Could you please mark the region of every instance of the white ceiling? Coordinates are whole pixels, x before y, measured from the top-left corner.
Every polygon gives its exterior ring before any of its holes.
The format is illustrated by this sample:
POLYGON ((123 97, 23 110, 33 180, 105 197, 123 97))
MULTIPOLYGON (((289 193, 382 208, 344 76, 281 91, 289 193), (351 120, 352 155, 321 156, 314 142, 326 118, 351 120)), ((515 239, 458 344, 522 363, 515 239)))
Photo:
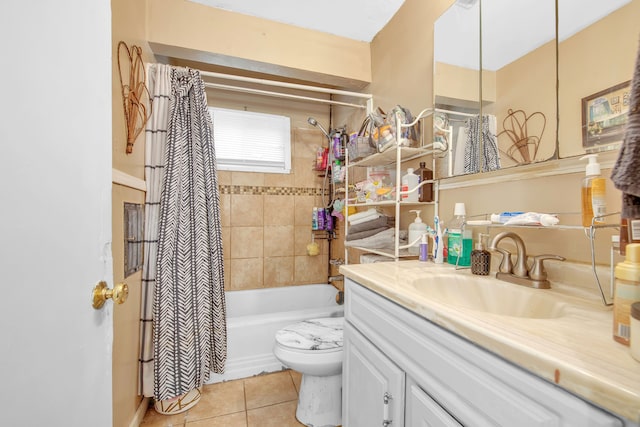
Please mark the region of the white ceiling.
MULTIPOLYGON (((370 42, 389 21, 403 4, 405 0, 325 0, 321 2, 308 0, 189 0, 208 6, 337 35, 356 40, 370 42)), ((483 65, 485 69, 496 70, 553 39, 555 32, 553 17, 555 10, 555 0, 492 0, 483 3, 483 65)), ((435 57, 437 61, 470 68, 478 68, 479 47, 478 42, 479 24, 478 20, 479 8, 477 0, 458 0, 435 24, 435 57)), ((561 0, 558 7, 560 41, 566 38, 626 4, 632 0, 561 0)))
POLYGON ((324 32, 360 41, 370 42, 375 36, 389 21, 405 1, 403 0, 324 0, 320 1, 302 0, 190 0, 190 1, 221 9, 324 32))
MULTIPOLYGON (((482 2, 482 64, 484 69, 497 70, 555 38, 555 23, 553 19, 555 12, 555 0, 492 0, 482 2)), ((436 22, 434 27, 435 49, 434 54, 436 61, 476 70, 479 66, 479 6, 476 2, 470 7, 463 7, 454 3, 436 22)), ((558 32, 560 42, 630 2, 632 0, 560 0, 558 6, 558 32)))

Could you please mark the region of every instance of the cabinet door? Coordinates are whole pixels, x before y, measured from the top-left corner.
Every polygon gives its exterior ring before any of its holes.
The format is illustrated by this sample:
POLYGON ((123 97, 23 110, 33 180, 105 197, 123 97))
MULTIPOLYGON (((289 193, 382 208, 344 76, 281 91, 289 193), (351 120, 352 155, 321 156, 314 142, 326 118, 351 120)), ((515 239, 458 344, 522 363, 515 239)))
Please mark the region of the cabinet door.
POLYGON ((406 427, 463 427, 451 415, 434 400, 411 380, 407 380, 406 401, 406 427))
POLYGON ((400 427, 404 426, 404 373, 351 325, 347 321, 344 328, 344 352, 345 356, 343 370, 343 427, 370 427, 385 426, 400 427))

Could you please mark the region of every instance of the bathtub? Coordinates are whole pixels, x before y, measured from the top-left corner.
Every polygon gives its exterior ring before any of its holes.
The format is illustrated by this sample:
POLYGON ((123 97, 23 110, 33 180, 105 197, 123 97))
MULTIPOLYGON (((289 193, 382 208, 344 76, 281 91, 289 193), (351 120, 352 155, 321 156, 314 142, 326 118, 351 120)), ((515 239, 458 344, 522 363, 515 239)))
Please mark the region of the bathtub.
POLYGON ((283 370, 283 365, 273 356, 273 348, 276 331, 287 325, 306 319, 321 317, 343 316, 343 306, 336 304, 337 288, 327 284, 312 284, 262 289, 234 291, 227 291, 225 295, 227 308, 227 361, 224 375, 212 373, 208 383, 214 383, 253 376, 258 374, 283 370))

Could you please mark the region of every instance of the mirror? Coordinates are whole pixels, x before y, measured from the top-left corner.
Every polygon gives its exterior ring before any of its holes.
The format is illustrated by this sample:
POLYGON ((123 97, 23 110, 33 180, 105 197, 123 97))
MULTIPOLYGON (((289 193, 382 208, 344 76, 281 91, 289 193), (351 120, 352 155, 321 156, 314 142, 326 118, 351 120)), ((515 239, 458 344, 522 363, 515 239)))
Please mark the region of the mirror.
POLYGON ((478 2, 467 2, 457 1, 434 23, 434 87, 436 112, 434 114, 434 140, 439 142, 447 149, 445 154, 436 158, 435 175, 440 178, 464 174, 464 150, 467 133, 467 120, 480 115, 480 7, 478 2))
POLYGON ((447 140, 449 151, 436 162, 439 177, 463 175, 500 169, 547 160, 557 155, 555 0, 458 0, 436 22, 434 29, 434 86, 436 109, 448 111, 444 117, 434 116, 434 134, 437 140, 440 124, 448 125, 451 131, 447 140), (453 88, 468 86, 475 88, 463 92, 454 92, 453 88), (462 69, 471 77, 461 85, 462 69), (481 108, 482 123, 477 117, 481 108))
POLYGON ((622 141, 624 124, 628 110, 628 82, 632 77, 636 55, 638 30, 637 19, 640 14, 640 0, 559 0, 558 15, 559 87, 558 91, 560 116, 559 131, 559 154, 561 158, 583 155, 588 152, 596 152, 617 149, 622 141))

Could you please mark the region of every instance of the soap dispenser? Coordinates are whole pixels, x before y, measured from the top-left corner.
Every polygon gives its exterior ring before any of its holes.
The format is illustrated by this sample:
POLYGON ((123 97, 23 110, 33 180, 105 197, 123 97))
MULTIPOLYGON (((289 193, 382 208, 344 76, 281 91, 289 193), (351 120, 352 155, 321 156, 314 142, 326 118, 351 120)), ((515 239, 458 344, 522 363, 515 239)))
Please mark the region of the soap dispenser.
POLYGON ((419 241, 423 234, 427 233, 428 229, 427 225, 423 223, 420 215, 422 210, 411 210, 410 212, 416 212, 416 217, 413 223, 409 225, 408 230, 408 244, 413 245, 408 248, 408 252, 411 254, 419 255, 419 241))
POLYGON ((481 275, 489 275, 490 269, 491 257, 491 253, 485 249, 485 243, 484 239, 488 238, 488 234, 479 234, 479 238, 475 249, 471 253, 471 270, 472 274, 481 275))
POLYGON ((582 225, 586 227, 592 226, 592 220, 594 224, 600 224, 604 222, 602 217, 606 212, 605 189, 605 178, 601 176, 601 172, 600 165, 597 161, 597 154, 589 154, 580 159, 588 159, 588 163, 586 166, 586 175, 582 182, 581 196, 582 210, 582 225))

